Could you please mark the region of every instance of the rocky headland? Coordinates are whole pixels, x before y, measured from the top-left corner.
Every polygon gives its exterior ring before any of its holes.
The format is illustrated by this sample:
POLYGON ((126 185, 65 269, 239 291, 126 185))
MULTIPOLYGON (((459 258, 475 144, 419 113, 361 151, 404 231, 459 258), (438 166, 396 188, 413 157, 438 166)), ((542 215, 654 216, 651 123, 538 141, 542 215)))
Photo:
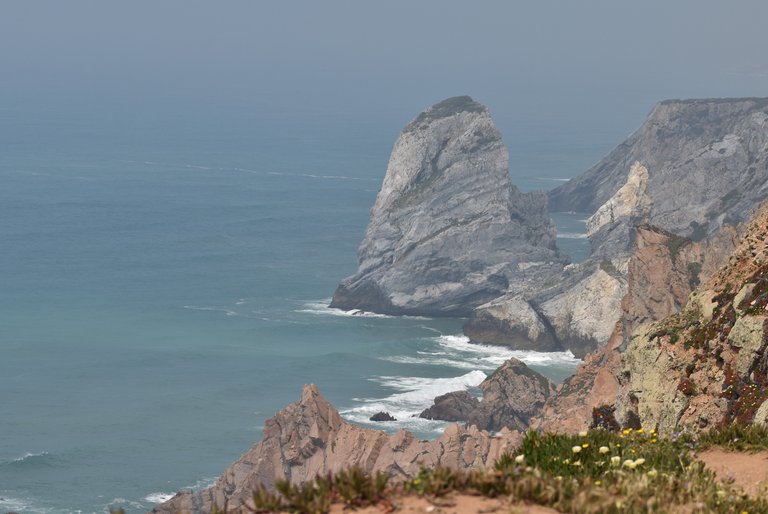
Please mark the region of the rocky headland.
POLYGON ((470 316, 464 330, 473 341, 542 351, 568 349, 585 358, 574 375, 557 387, 513 358, 481 384, 482 400, 464 391, 441 395, 421 416, 459 422, 434 441, 423 441, 402 430, 393 435, 346 423, 314 386, 306 386, 300 400, 266 422, 263 440, 246 453, 208 490, 180 493, 155 512, 208 512, 216 505, 246 503, 255 487, 273 489, 278 479, 300 484, 317 475, 356 466, 368 473, 380 471, 400 481, 414 476, 423 464, 462 470, 487 468, 521 443, 521 429, 573 433, 588 429, 654 428, 661 437, 670 433, 768 421, 768 202, 768 105, 767 99, 668 101, 657 105, 641 128, 585 174, 550 193, 551 209, 587 212, 592 254, 584 263, 570 264, 558 253, 544 193, 520 193, 508 180, 506 150, 486 108, 464 96, 437 103, 408 124, 398 139, 359 254, 358 273, 339 284, 332 306, 403 315, 470 316))

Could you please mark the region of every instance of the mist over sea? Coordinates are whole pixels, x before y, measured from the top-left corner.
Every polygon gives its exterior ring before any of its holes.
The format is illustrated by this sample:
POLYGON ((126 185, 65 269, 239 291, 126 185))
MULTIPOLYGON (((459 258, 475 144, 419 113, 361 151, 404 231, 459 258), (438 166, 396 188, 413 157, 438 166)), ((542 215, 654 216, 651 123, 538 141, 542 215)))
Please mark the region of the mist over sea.
MULTIPOLYGON (((166 105, 162 110, 25 104, 0 108, 0 479, 0 512, 102 512, 111 505, 141 512, 181 488, 206 486, 260 437, 264 420, 299 397, 302 384, 313 382, 348 420, 364 423, 377 410, 389 410, 400 421, 376 426, 390 430, 405 427, 424 437, 434 437, 445 424, 412 418, 440 393, 474 387, 506 359, 514 355, 553 379, 561 381, 578 363, 570 354, 541 354, 471 346, 461 334, 461 320, 354 315, 325 307, 340 279, 355 272, 357 251, 397 133, 409 119, 369 116, 268 116, 247 109, 187 110, 166 105)), ((523 190, 549 189, 586 169, 625 136, 558 126, 557 121, 497 120, 510 151, 512 181, 523 190)), ((555 213, 561 248, 579 261, 588 252, 583 213, 555 213)))

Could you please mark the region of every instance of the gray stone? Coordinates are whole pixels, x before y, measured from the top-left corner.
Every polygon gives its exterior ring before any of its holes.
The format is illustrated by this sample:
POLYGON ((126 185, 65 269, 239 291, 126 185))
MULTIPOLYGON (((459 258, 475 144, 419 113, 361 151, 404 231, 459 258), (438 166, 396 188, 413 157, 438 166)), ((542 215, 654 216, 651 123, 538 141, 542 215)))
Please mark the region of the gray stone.
POLYGON ((358 253, 359 264, 357 273, 341 282, 330 305, 344 309, 360 309, 382 313, 442 316, 468 316, 473 308, 505 294, 509 288, 520 289, 560 270, 566 261, 555 250, 555 228, 548 215, 546 195, 540 192, 522 193, 510 183, 508 171, 508 152, 487 109, 468 97, 456 97, 441 102, 423 112, 404 128, 393 149, 384 181, 371 213, 371 219, 358 253))
POLYGON ((439 396, 434 399, 434 405, 422 412, 419 417, 427 419, 447 421, 467 421, 472 412, 478 408, 480 403, 478 399, 474 397, 467 391, 455 391, 439 396))

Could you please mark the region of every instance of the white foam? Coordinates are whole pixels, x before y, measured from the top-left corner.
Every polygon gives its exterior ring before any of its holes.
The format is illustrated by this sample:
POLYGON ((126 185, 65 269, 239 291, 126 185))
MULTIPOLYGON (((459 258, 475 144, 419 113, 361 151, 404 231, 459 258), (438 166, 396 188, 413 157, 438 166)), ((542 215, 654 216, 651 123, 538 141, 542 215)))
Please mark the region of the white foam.
POLYGON ((146 501, 155 504, 163 503, 173 498, 174 494, 170 493, 156 492, 148 495, 143 499, 146 501))
POLYGON ((435 425, 411 419, 425 409, 431 406, 435 397, 452 391, 465 390, 480 384, 487 376, 483 371, 475 370, 458 377, 439 378, 384 376, 370 378, 384 386, 399 391, 382 399, 360 398, 354 400, 362 404, 358 406, 341 412, 343 416, 354 422, 367 423, 373 414, 383 411, 388 412, 397 419, 399 423, 408 422, 420 431, 426 428, 432 430, 435 425))
POLYGON ((587 234, 583 233, 565 232, 561 232, 563 233, 558 233, 556 237, 558 238, 567 239, 585 239, 587 238, 587 234))
MULTIPOLYGON (((328 298, 320 300, 307 302, 303 304, 304 308, 293 311, 299 313, 343 317, 383 318, 396 318, 394 316, 370 312, 357 309, 349 310, 344 310, 330 307, 331 298, 328 298)), ((430 319, 417 316, 399 316, 403 318, 414 319, 430 319)))
POLYGON ((570 351, 558 352, 540 352, 529 350, 514 350, 502 346, 482 345, 470 343, 467 336, 452 336, 440 336, 437 340, 442 347, 466 353, 479 355, 480 361, 498 366, 511 357, 517 358, 527 364, 552 365, 565 365, 574 367, 581 362, 570 351))
POLYGON ((235 316, 239 314, 235 311, 224 307, 210 307, 198 306, 186 305, 182 307, 190 310, 205 311, 218 312, 222 312, 228 316, 235 316))
POLYGON ((30 452, 26 453, 22 456, 12 459, 12 461, 17 463, 22 462, 36 458, 49 456, 49 453, 45 451, 41 452, 35 453, 30 452))

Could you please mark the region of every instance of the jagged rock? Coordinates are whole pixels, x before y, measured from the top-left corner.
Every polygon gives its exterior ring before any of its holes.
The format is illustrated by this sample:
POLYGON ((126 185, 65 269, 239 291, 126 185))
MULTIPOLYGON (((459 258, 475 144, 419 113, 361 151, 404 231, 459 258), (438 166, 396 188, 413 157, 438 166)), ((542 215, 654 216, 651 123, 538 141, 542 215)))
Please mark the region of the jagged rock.
POLYGON ((375 414, 368 419, 371 421, 377 422, 398 421, 392 415, 387 412, 382 411, 375 414))
POLYGON ((484 430, 495 431, 507 428, 523 431, 528 428, 531 417, 539 413, 548 397, 555 392, 555 385, 547 378, 529 368, 521 361, 512 357, 481 383, 479 387, 483 392, 482 402, 478 400, 465 391, 458 391, 437 397, 433 406, 423 412, 420 417, 450 421, 463 421, 484 430))
POLYGON ((505 427, 523 431, 527 429, 532 417, 539 414, 549 396, 555 392, 555 385, 547 378, 529 368, 522 362, 512 357, 480 384, 479 388, 483 391, 483 398, 478 409, 470 415, 468 422, 488 430, 500 430, 505 427))
POLYGON ((419 417, 427 419, 447 421, 467 421, 471 413, 478 408, 480 403, 478 399, 473 396, 467 391, 459 391, 451 392, 438 396, 434 400, 434 405, 422 411, 419 417))
POLYGON ((728 334, 728 341, 735 347, 739 349, 735 364, 735 370, 737 374, 742 375, 748 374, 759 352, 765 347, 768 335, 768 317, 764 316, 754 316, 749 315, 738 318, 728 334))
POLYGON ((342 281, 334 295, 331 306, 345 309, 360 309, 382 313, 445 316, 468 316, 473 308, 506 293, 509 288, 521 289, 537 281, 539 276, 556 274, 566 261, 555 252, 555 228, 548 217, 545 193, 522 193, 509 182, 508 152, 494 123, 485 107, 466 96, 447 99, 424 111, 404 128, 393 149, 384 181, 371 213, 371 219, 358 253, 359 267, 354 275, 342 281))
POLYGON ((576 284, 562 293, 540 304, 540 311, 546 318, 563 346, 582 359, 586 354, 600 346, 605 345, 611 335, 614 324, 620 318, 621 312, 620 302, 626 291, 626 280, 616 269, 614 265, 609 263, 599 267, 576 284))
POLYGON ((337 410, 325 400, 314 385, 306 385, 303 390, 300 402, 289 405, 266 422, 262 440, 228 468, 212 487, 199 491, 184 491, 152 510, 157 513, 209 513, 216 504, 221 508, 227 502, 229 509, 236 509, 250 500, 252 492, 261 485, 272 491, 277 480, 284 479, 296 484, 312 479, 318 474, 323 474, 357 466, 369 473, 382 471, 397 479, 414 476, 422 465, 433 467, 439 465, 457 469, 473 469, 492 466, 503 453, 513 451, 520 443, 523 437, 518 432, 506 430, 495 436, 474 427, 467 428, 450 425, 439 438, 433 441, 418 440, 410 433, 402 430, 391 436, 381 431, 359 428, 342 420, 337 410))

